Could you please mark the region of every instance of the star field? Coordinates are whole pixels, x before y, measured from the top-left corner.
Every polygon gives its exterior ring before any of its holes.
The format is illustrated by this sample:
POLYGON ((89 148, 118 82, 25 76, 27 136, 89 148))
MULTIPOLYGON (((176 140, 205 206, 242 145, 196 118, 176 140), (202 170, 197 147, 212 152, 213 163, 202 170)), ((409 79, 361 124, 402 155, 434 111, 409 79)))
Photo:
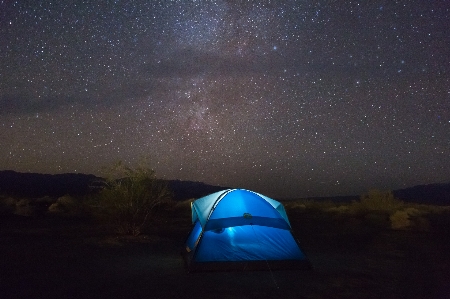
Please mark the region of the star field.
POLYGON ((100 174, 102 167, 120 160, 132 165, 147 157, 159 177, 197 181, 224 186, 246 188, 275 197, 325 196, 358 194, 371 188, 394 189, 421 184, 450 182, 450 4, 445 1, 293 1, 5 1, 0 1, 0 168, 26 172, 60 173, 73 172, 100 174))

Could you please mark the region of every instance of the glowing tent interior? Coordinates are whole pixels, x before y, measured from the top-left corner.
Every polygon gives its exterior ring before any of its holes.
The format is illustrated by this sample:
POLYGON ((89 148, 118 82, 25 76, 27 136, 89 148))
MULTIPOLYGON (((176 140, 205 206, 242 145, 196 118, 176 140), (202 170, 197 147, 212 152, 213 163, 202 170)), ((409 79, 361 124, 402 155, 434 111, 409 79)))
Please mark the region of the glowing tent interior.
POLYGON ((230 189, 214 193, 196 200, 191 205, 193 227, 186 240, 182 255, 189 272, 204 271, 250 270, 301 269, 310 269, 311 265, 291 233, 291 226, 283 205, 277 201, 255 192, 242 189, 230 189))

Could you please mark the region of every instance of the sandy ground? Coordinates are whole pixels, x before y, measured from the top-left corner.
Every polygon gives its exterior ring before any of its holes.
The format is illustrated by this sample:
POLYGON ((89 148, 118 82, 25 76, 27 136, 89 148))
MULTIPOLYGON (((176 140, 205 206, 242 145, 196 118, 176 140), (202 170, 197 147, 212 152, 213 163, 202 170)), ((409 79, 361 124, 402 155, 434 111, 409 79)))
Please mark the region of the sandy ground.
POLYGON ((146 235, 136 238, 119 237, 106 233, 103 228, 86 220, 55 216, 25 217, 12 215, 0 219, 0 298, 229 298, 450 298, 450 228, 427 232, 399 231, 361 227, 356 224, 337 224, 330 221, 304 215, 289 215, 297 238, 314 267, 313 271, 268 271, 246 272, 204 273, 190 274, 186 272, 179 252, 190 228, 189 215, 173 219, 169 222, 156 225, 146 235))

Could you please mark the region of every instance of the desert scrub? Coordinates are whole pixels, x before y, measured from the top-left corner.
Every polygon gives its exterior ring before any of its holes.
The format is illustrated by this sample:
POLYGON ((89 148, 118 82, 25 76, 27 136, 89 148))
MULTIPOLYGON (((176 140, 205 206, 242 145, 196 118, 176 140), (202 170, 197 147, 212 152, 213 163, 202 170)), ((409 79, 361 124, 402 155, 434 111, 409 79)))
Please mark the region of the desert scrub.
POLYGON ((22 216, 32 216, 36 214, 36 209, 35 205, 33 205, 31 200, 23 198, 24 199, 19 199, 16 203, 14 214, 22 216))
POLYGON ((61 197, 60 197, 55 201, 49 205, 48 210, 48 212, 53 213, 70 215, 71 216, 84 216, 84 214, 87 214, 86 208, 82 202, 83 201, 79 198, 75 198, 69 195, 65 195, 61 197))
POLYGON ((18 200, 15 199, 11 197, 4 197, 0 198, 0 215, 2 215, 11 214, 15 212, 16 204, 18 200))
POLYGON ((373 211, 383 212, 391 214, 404 206, 404 203, 395 197, 391 191, 382 191, 375 189, 367 191, 369 192, 360 196, 360 201, 352 203, 350 210, 356 213, 365 213, 373 211))
POLYGON ((409 207, 403 210, 399 210, 390 216, 391 228, 395 230, 404 230, 408 229, 420 231, 429 231, 430 227, 429 220, 425 218, 425 212, 413 207, 409 207))
POLYGON ((305 210, 314 211, 325 212, 337 207, 337 204, 330 200, 325 200, 305 199, 297 199, 299 200, 294 200, 284 201, 283 203, 286 209, 289 210, 305 210))
POLYGON ((391 215, 390 217, 391 225, 392 229, 395 229, 396 230, 409 228, 411 224, 408 213, 405 211, 398 211, 391 215))
POLYGON ((119 233, 136 236, 140 234, 143 228, 148 222, 152 216, 152 212, 158 207, 166 204, 172 200, 172 194, 168 187, 167 183, 157 179, 153 170, 146 167, 130 168, 119 162, 107 171, 108 176, 105 180, 103 187, 94 200, 94 207, 98 216, 110 224, 112 224, 119 233))

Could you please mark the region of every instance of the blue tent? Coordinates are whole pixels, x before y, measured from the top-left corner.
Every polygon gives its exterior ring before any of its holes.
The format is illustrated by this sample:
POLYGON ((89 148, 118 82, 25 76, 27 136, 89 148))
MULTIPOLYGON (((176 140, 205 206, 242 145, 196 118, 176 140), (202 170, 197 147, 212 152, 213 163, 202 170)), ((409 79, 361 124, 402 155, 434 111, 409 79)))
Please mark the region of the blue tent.
POLYGON ((183 256, 189 271, 246 270, 301 269, 310 268, 309 262, 299 247, 291 232, 291 226, 283 205, 277 201, 252 191, 241 189, 230 189, 217 192, 196 200, 191 204, 193 228, 187 238, 183 252, 183 256))

